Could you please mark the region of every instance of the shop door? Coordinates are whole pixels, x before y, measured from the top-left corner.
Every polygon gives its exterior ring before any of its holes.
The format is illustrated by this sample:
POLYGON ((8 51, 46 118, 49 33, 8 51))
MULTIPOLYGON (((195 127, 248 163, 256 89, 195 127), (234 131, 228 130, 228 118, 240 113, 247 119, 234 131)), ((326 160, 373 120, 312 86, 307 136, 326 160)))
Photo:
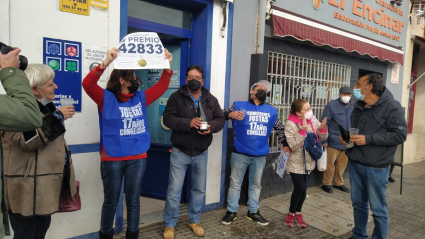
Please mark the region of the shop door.
MULTIPOLYGON (((162 34, 159 34, 163 43, 164 47, 168 49, 173 55, 173 62, 171 68, 173 71, 173 76, 167 91, 157 100, 147 107, 148 127, 151 138, 151 145, 148 153, 148 158, 147 165, 144 176, 141 189, 141 196, 163 200, 165 201, 168 184, 170 161, 171 143, 170 139, 172 131, 162 124, 162 116, 168 99, 171 94, 177 91, 180 86, 185 83, 185 74, 188 63, 188 39, 180 38, 173 38, 171 35, 164 38, 162 34)), ((144 83, 140 90, 146 90, 153 86, 160 77, 162 70, 137 70, 136 75, 144 83)), ((185 182, 182 194, 181 202, 185 202, 185 190, 187 182, 185 182)))

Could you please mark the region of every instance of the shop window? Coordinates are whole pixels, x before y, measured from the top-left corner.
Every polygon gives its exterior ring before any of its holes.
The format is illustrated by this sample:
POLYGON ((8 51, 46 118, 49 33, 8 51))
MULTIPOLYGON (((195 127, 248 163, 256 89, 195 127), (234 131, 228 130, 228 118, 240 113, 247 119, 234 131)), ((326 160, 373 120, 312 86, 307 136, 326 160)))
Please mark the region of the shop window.
MULTIPOLYGON (((291 103, 296 99, 303 98, 308 100, 315 115, 319 120, 327 103, 332 100, 338 98, 339 88, 343 86, 350 86, 351 67, 347 65, 343 65, 330 62, 320 61, 312 59, 272 52, 269 52, 268 75, 268 80, 272 83, 273 87, 266 102, 277 108, 279 114, 279 118, 284 124, 289 115, 291 103)), ((271 153, 280 151, 280 145, 277 139, 277 136, 273 131, 269 141, 271 153)))

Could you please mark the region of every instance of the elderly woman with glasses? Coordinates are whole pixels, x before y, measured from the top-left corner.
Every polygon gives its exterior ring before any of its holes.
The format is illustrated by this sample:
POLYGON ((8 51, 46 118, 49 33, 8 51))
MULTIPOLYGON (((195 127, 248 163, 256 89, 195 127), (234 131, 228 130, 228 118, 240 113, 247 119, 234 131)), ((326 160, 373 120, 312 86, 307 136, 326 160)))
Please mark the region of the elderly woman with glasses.
POLYGON ((25 132, 1 132, 4 155, 5 197, 10 220, 15 239, 27 239, 44 238, 51 221, 51 215, 59 210, 59 201, 61 190, 66 190, 72 198, 77 192, 73 166, 70 152, 64 138, 65 129, 63 121, 72 118, 75 112, 73 106, 66 106, 57 110, 52 101, 55 99, 55 91, 58 87, 54 82, 55 72, 49 67, 42 64, 29 64, 25 72, 28 78, 39 107, 40 113, 43 117, 42 127, 34 130, 25 132))

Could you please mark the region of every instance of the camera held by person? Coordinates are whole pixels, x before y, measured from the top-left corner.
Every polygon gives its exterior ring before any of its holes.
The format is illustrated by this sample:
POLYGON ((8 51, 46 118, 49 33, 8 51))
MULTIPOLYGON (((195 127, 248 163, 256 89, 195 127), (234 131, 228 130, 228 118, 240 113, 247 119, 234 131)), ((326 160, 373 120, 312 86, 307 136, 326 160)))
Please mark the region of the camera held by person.
MULTIPOLYGON (((28 62, 27 58, 25 56, 21 55, 19 55, 19 61, 20 63, 18 68, 23 71, 27 68, 28 62)), ((15 49, 1 42, 0 43, 0 53, 4 55, 5 55, 14 50, 15 49)))

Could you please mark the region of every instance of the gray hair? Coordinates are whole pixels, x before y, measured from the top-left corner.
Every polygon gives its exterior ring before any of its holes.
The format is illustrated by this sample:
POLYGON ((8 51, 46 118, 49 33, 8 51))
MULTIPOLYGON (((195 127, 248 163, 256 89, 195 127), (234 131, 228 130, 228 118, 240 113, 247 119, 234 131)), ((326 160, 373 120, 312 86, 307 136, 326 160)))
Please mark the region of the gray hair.
POLYGON ((32 88, 33 86, 39 87, 41 86, 49 80, 54 78, 55 74, 52 68, 46 65, 42 64, 29 64, 26 69, 25 72, 32 88))

